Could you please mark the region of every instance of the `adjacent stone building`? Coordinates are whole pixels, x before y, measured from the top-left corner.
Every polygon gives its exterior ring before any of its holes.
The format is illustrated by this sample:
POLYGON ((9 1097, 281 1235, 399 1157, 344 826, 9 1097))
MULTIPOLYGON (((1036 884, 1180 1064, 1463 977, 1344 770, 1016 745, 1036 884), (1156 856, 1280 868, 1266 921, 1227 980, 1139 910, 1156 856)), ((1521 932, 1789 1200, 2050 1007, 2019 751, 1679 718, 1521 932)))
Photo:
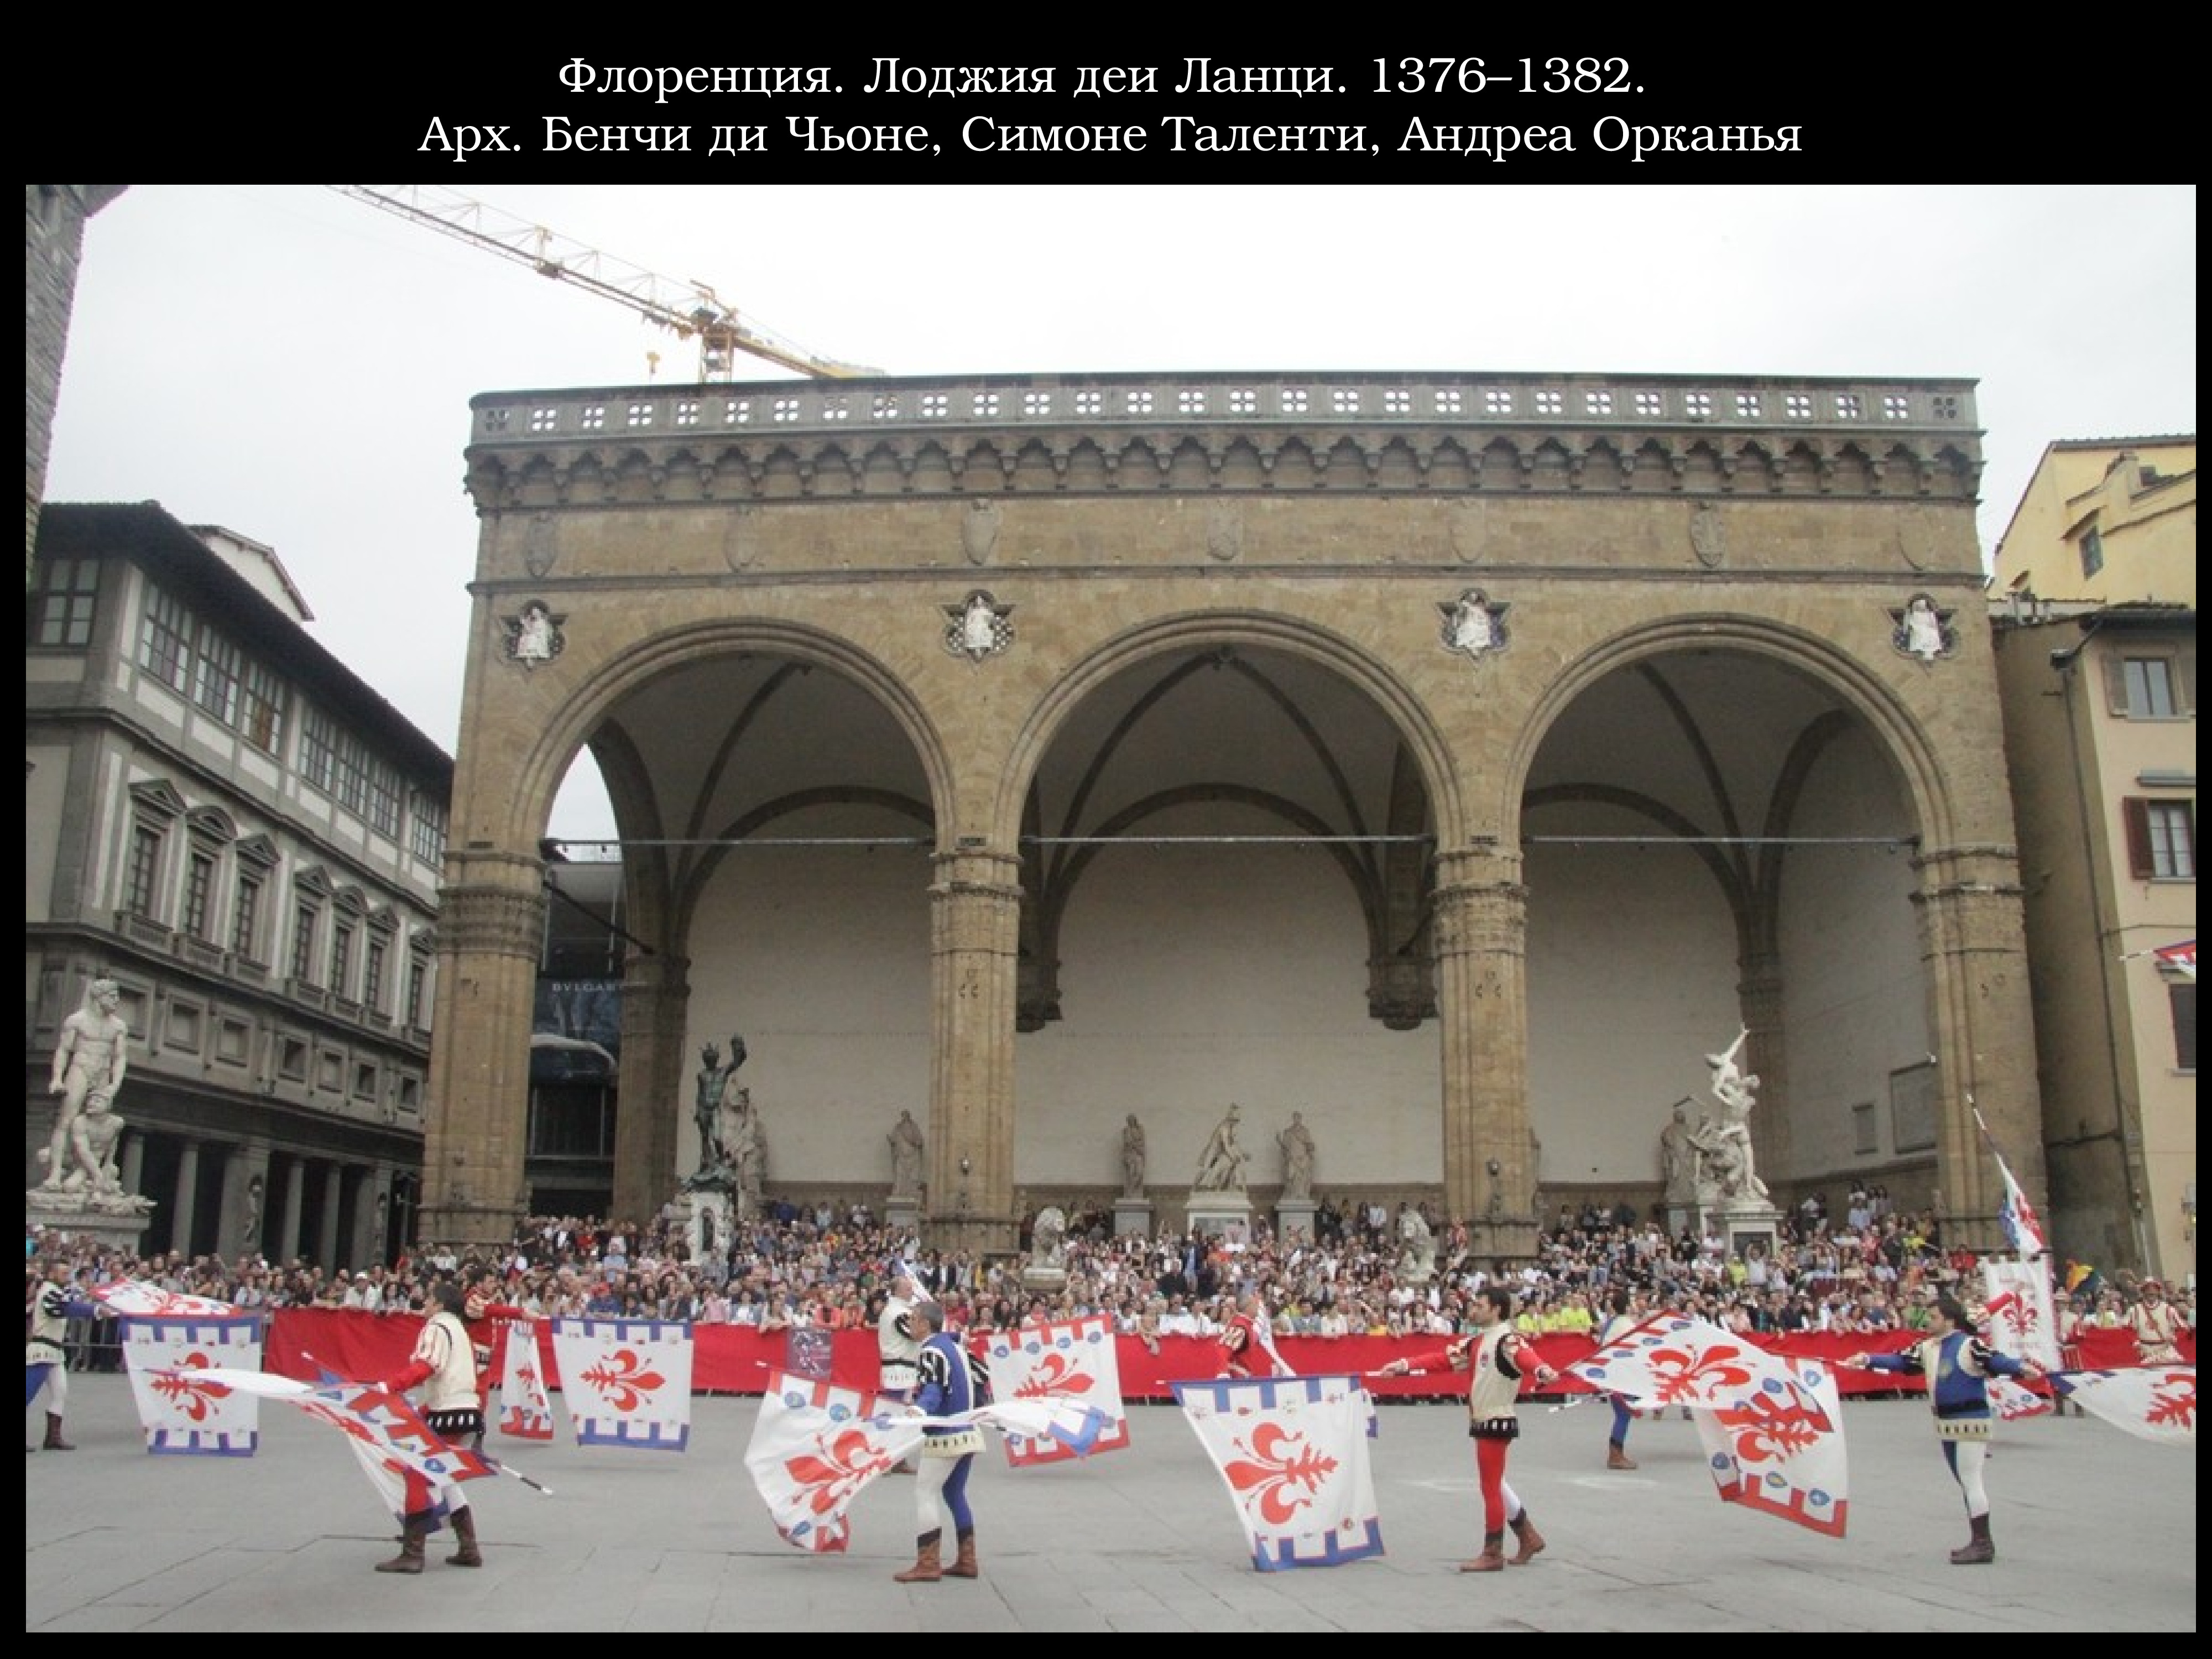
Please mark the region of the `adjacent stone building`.
POLYGON ((121 1164, 126 1188, 157 1201, 145 1249, 308 1257, 331 1267, 382 1259, 411 1236, 426 1101, 436 897, 452 773, 450 758, 306 632, 307 608, 272 550, 223 530, 186 527, 155 505, 46 504, 40 520, 27 622, 27 1179, 35 1184, 52 1117, 48 1063, 59 1028, 96 976, 117 980, 131 1038, 118 1110, 128 1125, 121 1164))
POLYGON ((775 1182, 836 1186, 880 1203, 892 1171, 886 1133, 909 1109, 927 1134, 922 1218, 932 1242, 999 1250, 1044 1194, 1115 1190, 1125 1118, 1141 1115, 1159 1218, 1177 1217, 1201 1142, 1233 1100, 1249 1129, 1255 1200, 1273 1194, 1276 1131, 1302 1111, 1322 1194, 1431 1197, 1501 1258, 1524 1255, 1557 1201, 1657 1199, 1656 1140, 1677 1100, 1705 1107, 1706 1059, 1747 1027, 1759 1170, 1781 1200, 1880 1180, 1900 1205, 1943 1204, 1959 1236, 1990 1240, 1997 1182, 1966 1107, 1972 1096, 2041 1195, 2037 1089, 2012 812, 1974 514, 1979 443, 1970 382, 1507 374, 1018 376, 492 393, 474 400, 467 477, 482 522, 446 893, 422 1231, 444 1239, 499 1239, 526 1209, 530 1027, 545 919, 544 836, 562 776, 588 748, 622 829, 627 933, 614 1208, 650 1214, 689 1169, 692 1055, 741 1030, 775 1182))
POLYGON ((2196 1273, 2196 647, 2197 468, 2193 436, 2057 441, 2047 447, 1996 551, 1996 658, 2021 841, 2054 1245, 2081 1260, 2179 1279, 2196 1273))

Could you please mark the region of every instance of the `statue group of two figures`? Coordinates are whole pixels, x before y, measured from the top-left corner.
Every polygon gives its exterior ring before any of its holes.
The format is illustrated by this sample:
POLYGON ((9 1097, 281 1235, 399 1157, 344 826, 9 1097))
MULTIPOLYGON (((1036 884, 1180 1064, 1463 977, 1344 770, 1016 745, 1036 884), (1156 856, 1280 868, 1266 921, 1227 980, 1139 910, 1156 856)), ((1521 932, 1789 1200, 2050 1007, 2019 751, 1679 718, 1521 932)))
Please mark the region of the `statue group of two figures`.
POLYGON ((27 1207, 53 1216, 73 1211, 139 1220, 152 1210, 151 1201, 126 1192, 118 1164, 125 1121, 114 1108, 127 1069, 128 1025, 120 1014, 121 989, 115 979, 100 977, 90 981, 80 1007, 63 1019, 51 1060, 48 1093, 55 1101, 55 1114, 47 1144, 37 1155, 44 1175, 27 1193, 27 1207))
POLYGON ((1721 1053, 1705 1056, 1712 1074, 1709 1087, 1717 1108, 1692 1126, 1687 1120, 1688 1101, 1678 1103, 1661 1136, 1660 1154, 1664 1202, 1669 1209, 1715 1208, 1725 1211, 1766 1207, 1770 1189, 1757 1176, 1749 1121, 1759 1078, 1741 1069, 1741 1054, 1749 1033, 1741 1030, 1735 1042, 1721 1053))
POLYGON ((750 1218, 761 1213, 767 1156, 765 1136, 759 1115, 737 1077, 748 1055, 743 1036, 732 1036, 727 1061, 712 1042, 702 1048, 695 1100, 695 1120, 700 1139, 700 1166, 684 1183, 688 1190, 715 1190, 732 1194, 740 1218, 750 1218))

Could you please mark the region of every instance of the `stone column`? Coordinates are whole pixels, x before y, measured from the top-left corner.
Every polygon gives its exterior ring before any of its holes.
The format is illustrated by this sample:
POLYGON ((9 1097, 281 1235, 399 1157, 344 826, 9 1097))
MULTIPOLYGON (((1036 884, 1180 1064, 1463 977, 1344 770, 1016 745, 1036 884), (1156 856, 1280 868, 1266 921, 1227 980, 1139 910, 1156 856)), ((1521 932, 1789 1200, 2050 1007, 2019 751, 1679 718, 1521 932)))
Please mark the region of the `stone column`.
POLYGON ((438 969, 425 1140, 422 1206, 417 1229, 420 1239, 454 1244, 504 1244, 524 1212, 531 1029, 544 924, 543 864, 536 856, 477 850, 449 853, 438 929, 438 969))
POLYGON ((356 1268, 362 1264, 339 1260, 339 1228, 344 1188, 345 1165, 332 1162, 323 1165, 321 1202, 315 1258, 327 1273, 341 1267, 356 1268))
POLYGON ((2028 1195, 2040 1210, 2047 1203, 2039 1101, 2016 860, 2011 848, 1968 846, 1927 851, 1914 861, 1920 884, 1914 896, 1930 1005, 1929 1026, 1937 1060, 1938 1185, 1948 1212, 1945 1242, 1982 1250, 2004 1247, 1996 1217, 2003 1184, 1973 1121, 1976 1106, 2028 1195))
POLYGON ((189 1256, 194 1254, 192 1238, 195 1222, 199 1143, 188 1138, 182 1141, 171 1210, 171 1248, 189 1256))
POLYGON ((389 1242, 386 1236, 385 1218, 389 1197, 390 1171, 387 1165, 379 1164, 354 1171, 351 1182, 356 1196, 352 1223, 348 1234, 347 1252, 352 1265, 362 1269, 378 1265, 389 1265, 389 1242))
POLYGON ((145 1136, 127 1127, 122 1140, 122 1153, 118 1167, 123 1189, 126 1194, 139 1194, 143 1193, 145 1136))
POLYGON ((686 1074, 685 1029, 690 992, 687 959, 632 951, 626 962, 623 993, 619 1095, 613 1159, 613 1212, 619 1217, 652 1217, 678 1188, 680 1139, 693 1128, 692 1086, 686 1074))
POLYGON ((272 1262, 286 1265, 301 1255, 304 1212, 305 1164, 295 1155, 288 1159, 281 1228, 277 1237, 279 1248, 272 1255, 272 1262))
POLYGON ((267 1176, 270 1148, 265 1141, 255 1140, 226 1149, 222 1207, 223 1224, 218 1249, 228 1259, 266 1249, 270 1201, 267 1176))
POLYGON ((1018 1243, 1013 1200, 1013 1042, 1018 984, 1019 866, 1016 856, 966 846, 960 851, 935 857, 932 899, 933 1080, 929 1117, 926 1207, 928 1242, 943 1250, 1009 1251, 1018 1243))
POLYGON ((1538 1224, 1534 1212, 1536 1177, 1527 1088, 1526 900, 1519 851, 1485 839, 1469 848, 1438 854, 1434 919, 1438 1008, 1442 1024, 1442 1097, 1444 1191, 1447 1212, 1468 1218, 1477 1252, 1486 1259, 1532 1257, 1538 1224))

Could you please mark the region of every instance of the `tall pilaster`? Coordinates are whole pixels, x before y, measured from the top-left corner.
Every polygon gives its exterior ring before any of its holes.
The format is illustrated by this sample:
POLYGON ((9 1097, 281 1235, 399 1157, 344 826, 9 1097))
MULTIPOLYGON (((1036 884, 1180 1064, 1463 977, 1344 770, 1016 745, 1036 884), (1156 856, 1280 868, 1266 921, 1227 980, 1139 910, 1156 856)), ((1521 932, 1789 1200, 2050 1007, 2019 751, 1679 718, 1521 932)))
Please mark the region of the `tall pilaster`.
POLYGON ((459 1245, 505 1243, 524 1211, 531 1028, 544 926, 543 864, 537 857, 483 850, 449 853, 438 931, 439 966, 430 1071, 433 1109, 428 1115, 424 1152, 423 1200, 418 1226, 420 1240, 459 1245))
POLYGON ((632 951, 626 963, 623 991, 620 1090, 614 1149, 613 1213, 623 1216, 653 1216, 674 1192, 679 1169, 678 1139, 690 1120, 684 1078, 684 1036, 690 991, 687 959, 632 951))
POLYGON ((1438 1006, 1442 1025, 1443 1185, 1448 1211, 1469 1220, 1479 1254, 1486 1259, 1527 1258, 1534 1253, 1536 1168, 1528 1100, 1526 987, 1526 890, 1518 850, 1486 840, 1469 848, 1438 854, 1434 927, 1438 1006))
POLYGON ((1928 851, 1915 861, 1920 885, 1913 896, 1931 1003, 1929 1023, 1937 1060, 1938 1177, 1951 1220, 1945 1240, 1980 1250, 2003 1247, 1995 1215, 2003 1191, 1994 1162, 1981 1142, 1973 1115, 1977 1107, 2033 1202, 2045 1203, 2039 1107, 2017 861, 2010 848, 1960 847, 1928 851))
POLYGON ((939 1248, 975 1252, 1011 1250, 1017 1243, 1018 1219, 1013 1210, 1013 1043, 1018 983, 1019 863, 1013 854, 968 849, 936 857, 932 902, 933 1073, 926 1212, 930 1241, 939 1248))

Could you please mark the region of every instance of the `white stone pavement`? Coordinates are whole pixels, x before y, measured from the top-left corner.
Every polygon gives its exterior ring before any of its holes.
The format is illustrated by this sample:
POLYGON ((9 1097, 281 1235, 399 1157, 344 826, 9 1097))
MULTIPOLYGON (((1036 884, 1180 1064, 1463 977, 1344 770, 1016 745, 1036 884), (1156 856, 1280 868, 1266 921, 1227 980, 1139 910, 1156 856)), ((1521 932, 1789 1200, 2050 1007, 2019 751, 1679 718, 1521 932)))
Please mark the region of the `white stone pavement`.
POLYGON ((261 1451, 250 1460, 147 1456, 123 1377, 73 1377, 69 1429, 80 1450, 27 1456, 26 1632, 458 1631, 1231 1632, 1517 1630, 1565 1632, 2188 1632, 2197 1628, 2195 1455, 2140 1442, 2094 1419, 2042 1419, 2002 1428, 1989 1472, 1997 1563, 1954 1569, 1945 1557, 1966 1534, 1961 1506, 1919 1402, 1869 1400, 1845 1407, 1852 1489, 1848 1536, 1838 1540, 1717 1502, 1687 1423, 1639 1422, 1630 1437, 1637 1473, 1605 1471, 1606 1408, 1528 1407, 1510 1473, 1551 1546, 1530 1568, 1474 1577, 1454 1571, 1479 1546, 1480 1508, 1463 1409, 1452 1405, 1385 1406, 1372 1457, 1387 1555, 1340 1568, 1264 1574, 1252 1571, 1224 1487, 1174 1407, 1133 1407, 1132 1449, 1076 1464, 1014 1472, 994 1448, 971 1481, 983 1577, 905 1587, 890 1577, 913 1559, 912 1481, 885 1478, 861 1495, 849 1554, 808 1557, 781 1542, 741 1463, 757 1409, 751 1400, 702 1399, 687 1454, 647 1453, 566 1444, 494 1444, 556 1492, 547 1498, 503 1479, 472 1486, 488 1562, 478 1571, 447 1566, 441 1534, 421 1578, 374 1574, 392 1534, 339 1435, 285 1407, 264 1406, 261 1451))

